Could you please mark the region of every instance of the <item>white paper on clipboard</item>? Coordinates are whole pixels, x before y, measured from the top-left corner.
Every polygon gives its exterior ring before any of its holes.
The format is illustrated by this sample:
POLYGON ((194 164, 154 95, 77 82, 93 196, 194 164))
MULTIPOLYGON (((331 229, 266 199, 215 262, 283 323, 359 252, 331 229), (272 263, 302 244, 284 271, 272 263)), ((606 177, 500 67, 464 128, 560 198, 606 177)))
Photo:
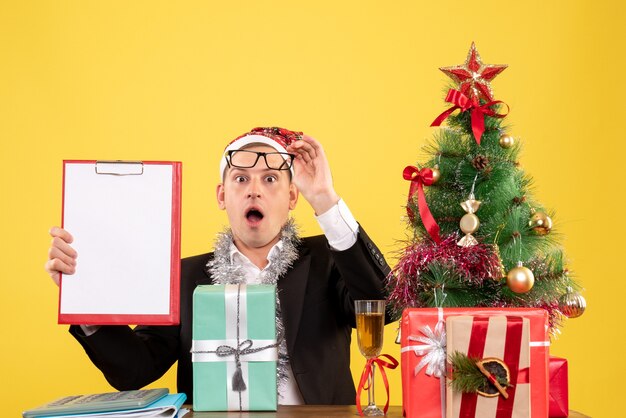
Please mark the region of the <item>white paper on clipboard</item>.
POLYGON ((76 273, 72 275, 63 275, 61 280, 59 306, 59 323, 86 324, 177 324, 179 319, 181 162, 126 162, 64 161, 63 227, 75 237, 72 245, 78 253, 76 273))

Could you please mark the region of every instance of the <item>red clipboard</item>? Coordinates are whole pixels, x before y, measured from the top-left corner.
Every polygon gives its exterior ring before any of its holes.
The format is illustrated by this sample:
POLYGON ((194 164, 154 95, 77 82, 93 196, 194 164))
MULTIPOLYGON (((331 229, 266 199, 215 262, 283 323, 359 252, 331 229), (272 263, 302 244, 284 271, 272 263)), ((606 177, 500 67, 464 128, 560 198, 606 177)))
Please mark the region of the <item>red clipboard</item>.
POLYGON ((181 197, 182 163, 157 161, 106 161, 64 160, 63 165, 63 193, 62 226, 75 237, 72 245, 78 253, 76 273, 72 275, 63 275, 60 282, 58 316, 58 324, 117 325, 121 324, 172 325, 179 324, 181 197))

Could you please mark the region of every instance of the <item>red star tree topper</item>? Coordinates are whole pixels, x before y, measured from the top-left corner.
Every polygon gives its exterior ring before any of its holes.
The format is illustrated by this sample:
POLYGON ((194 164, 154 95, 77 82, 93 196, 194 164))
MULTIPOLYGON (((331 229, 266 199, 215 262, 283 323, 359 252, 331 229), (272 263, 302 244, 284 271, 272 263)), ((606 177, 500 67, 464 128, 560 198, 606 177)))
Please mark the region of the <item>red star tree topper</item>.
POLYGON ((462 93, 470 98, 483 99, 489 102, 493 100, 493 97, 490 82, 492 80, 508 66, 506 65, 497 65, 483 64, 479 54, 473 42, 464 65, 445 67, 441 67, 440 70, 457 82, 462 93))

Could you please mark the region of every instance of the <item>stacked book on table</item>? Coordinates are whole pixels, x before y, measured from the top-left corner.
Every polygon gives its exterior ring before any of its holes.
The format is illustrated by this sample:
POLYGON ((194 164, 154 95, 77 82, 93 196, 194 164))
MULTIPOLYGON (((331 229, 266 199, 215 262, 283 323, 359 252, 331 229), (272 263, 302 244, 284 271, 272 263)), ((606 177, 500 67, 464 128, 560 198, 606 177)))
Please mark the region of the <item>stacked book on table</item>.
POLYGON ((183 393, 170 395, 168 389, 147 389, 139 390, 70 396, 53 401, 36 408, 28 410, 22 413, 24 418, 73 418, 77 417, 94 418, 144 418, 148 417, 161 418, 180 418, 189 411, 181 408, 187 396, 183 393))

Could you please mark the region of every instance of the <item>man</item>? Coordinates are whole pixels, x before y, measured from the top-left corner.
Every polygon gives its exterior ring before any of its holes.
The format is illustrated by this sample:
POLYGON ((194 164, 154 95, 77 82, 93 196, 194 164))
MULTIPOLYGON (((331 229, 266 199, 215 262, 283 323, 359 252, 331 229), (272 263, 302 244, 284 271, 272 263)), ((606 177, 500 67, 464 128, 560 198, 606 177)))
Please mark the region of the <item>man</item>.
MULTIPOLYGON (((347 207, 334 190, 329 166, 322 145, 311 137, 279 128, 257 128, 230 142, 220 164, 221 183, 216 188, 218 206, 227 213, 231 229, 218 237, 214 252, 183 259, 181 265, 180 326, 140 326, 132 330, 126 326, 71 326, 70 331, 82 345, 90 358, 115 388, 124 390, 140 388, 159 378, 178 360, 177 389, 192 398, 191 328, 192 324, 192 294, 196 286, 221 283, 273 283, 277 285, 279 305, 276 322, 285 335, 279 350, 279 404, 355 404, 355 391, 349 368, 351 328, 355 326, 354 299, 384 299, 384 280, 390 269, 377 248, 356 222, 347 207), (300 239, 288 213, 295 208, 300 193, 313 208, 325 235, 300 239)), ((76 253, 70 245, 73 239, 70 233, 54 226, 50 232, 53 238, 46 269, 57 285, 60 273, 73 274, 76 268, 76 253)))

